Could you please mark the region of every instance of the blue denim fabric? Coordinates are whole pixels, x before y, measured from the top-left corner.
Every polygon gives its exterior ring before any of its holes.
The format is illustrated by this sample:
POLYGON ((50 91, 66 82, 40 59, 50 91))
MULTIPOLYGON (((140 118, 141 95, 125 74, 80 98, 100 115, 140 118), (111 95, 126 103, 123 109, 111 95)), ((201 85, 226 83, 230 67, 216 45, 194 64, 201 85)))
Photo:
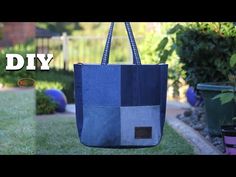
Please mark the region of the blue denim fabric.
POLYGON ((159 67, 160 65, 160 83, 158 84, 162 85, 160 87, 160 118, 161 130, 162 135, 163 133, 164 125, 165 121, 166 109, 166 105, 167 89, 168 73, 168 65, 164 64, 160 64, 159 67))
POLYGON ((83 110, 82 93, 82 65, 77 64, 75 65, 74 66, 74 84, 75 94, 76 116, 76 121, 78 132, 79 137, 80 137, 82 129, 83 123, 83 110))
POLYGON ((120 106, 120 99, 121 95, 120 84, 121 78, 120 74, 121 66, 119 65, 82 65, 82 84, 83 82, 82 93, 83 105, 86 106, 120 106))
POLYGON ((153 146, 159 144, 161 137, 160 115, 160 106, 130 106, 126 107, 121 107, 120 110, 121 111, 120 115, 121 123, 121 145, 125 146, 131 146, 129 145, 136 146, 153 146), (140 139, 135 139, 135 127, 151 127, 152 129, 151 136, 150 138, 140 139))
POLYGON ((83 126, 81 135, 80 139, 82 144, 89 146, 111 146, 109 147, 115 146, 119 146, 120 144, 120 134, 121 136, 120 129, 120 107, 104 106, 106 107, 100 106, 102 107, 94 106, 84 106, 83 109, 83 126))
POLYGON ((158 65, 122 65, 121 68, 121 106, 136 106, 155 105, 159 105, 160 103, 160 86, 161 88, 160 80, 161 82, 160 73, 160 66, 158 65))

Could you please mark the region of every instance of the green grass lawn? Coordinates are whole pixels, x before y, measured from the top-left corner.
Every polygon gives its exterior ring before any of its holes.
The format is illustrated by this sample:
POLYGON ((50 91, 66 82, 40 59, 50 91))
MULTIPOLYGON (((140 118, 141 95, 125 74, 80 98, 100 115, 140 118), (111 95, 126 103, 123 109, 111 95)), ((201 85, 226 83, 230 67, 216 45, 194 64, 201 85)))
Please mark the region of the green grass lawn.
POLYGON ((35 98, 33 90, 25 90, 20 92, 14 91, 0 91, 0 154, 35 154, 35 123, 34 119, 35 113, 35 98))
POLYGON ((150 148, 132 149, 115 149, 93 148, 87 147, 79 143, 75 122, 75 118, 70 116, 71 117, 63 117, 58 118, 57 116, 53 116, 44 120, 37 120, 36 129, 36 145, 38 154, 94 154, 92 155, 99 154, 105 155, 114 154, 146 154, 144 155, 161 154, 193 154, 193 148, 169 126, 165 124, 164 134, 163 138, 159 146, 154 147, 150 148))
POLYGON ((55 115, 43 118, 43 117, 38 118, 34 116, 35 108, 35 101, 34 92, 32 91, 22 91, 17 93, 13 92, 0 92, 0 154, 109 154, 168 154, 193 154, 193 148, 169 126, 165 124, 164 134, 163 138, 159 146, 150 148, 134 149, 114 149, 92 148, 87 147, 79 143, 79 138, 78 140, 74 115, 60 116, 55 115))

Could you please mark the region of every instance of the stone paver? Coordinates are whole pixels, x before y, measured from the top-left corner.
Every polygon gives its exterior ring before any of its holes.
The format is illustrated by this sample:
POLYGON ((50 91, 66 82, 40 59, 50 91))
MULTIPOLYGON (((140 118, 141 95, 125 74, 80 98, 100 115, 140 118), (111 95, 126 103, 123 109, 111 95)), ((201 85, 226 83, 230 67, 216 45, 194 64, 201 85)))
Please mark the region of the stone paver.
POLYGON ((75 113, 75 104, 67 104, 66 108, 66 112, 73 113, 75 113))
POLYGON ((66 118, 64 117, 69 118, 75 118, 75 114, 68 112, 64 112, 66 113, 57 113, 45 115, 36 115, 36 118, 40 120, 49 119, 52 117, 56 117, 60 119, 61 118, 66 118))

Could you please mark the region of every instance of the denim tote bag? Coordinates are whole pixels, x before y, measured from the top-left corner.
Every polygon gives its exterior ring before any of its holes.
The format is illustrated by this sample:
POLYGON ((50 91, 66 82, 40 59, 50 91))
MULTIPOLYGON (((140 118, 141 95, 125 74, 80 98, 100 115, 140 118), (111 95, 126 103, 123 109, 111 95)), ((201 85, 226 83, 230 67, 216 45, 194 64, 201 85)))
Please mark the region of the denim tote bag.
POLYGON ((114 64, 108 64, 114 22, 112 22, 109 31, 101 64, 74 64, 75 95, 76 105, 76 119, 78 132, 81 143, 87 146, 95 147, 118 148, 133 148, 154 146, 160 143, 163 132, 163 128, 165 120, 166 102, 167 83, 168 65, 164 64, 148 65, 142 65, 140 59, 138 51, 131 28, 130 23, 125 22, 125 25, 131 46, 133 57, 133 64, 126 65, 114 64))

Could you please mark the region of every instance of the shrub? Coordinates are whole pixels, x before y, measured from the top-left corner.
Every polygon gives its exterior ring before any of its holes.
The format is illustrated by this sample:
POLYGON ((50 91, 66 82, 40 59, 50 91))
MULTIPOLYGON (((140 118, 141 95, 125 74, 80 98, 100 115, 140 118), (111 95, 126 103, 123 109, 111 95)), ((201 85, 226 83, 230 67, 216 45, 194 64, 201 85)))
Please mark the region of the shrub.
MULTIPOLYGON (((186 75, 185 79, 188 84, 196 88, 196 85, 201 82, 222 82, 227 80, 228 74, 231 70, 229 66, 230 58, 236 50, 236 28, 233 23, 206 23, 191 23, 184 25, 177 25, 173 28, 168 31, 170 35, 176 34, 176 41, 174 41, 173 46, 176 46, 176 52, 180 59, 180 62, 183 64, 182 69, 186 71, 186 75)), ((161 51, 165 50, 166 44, 164 44, 161 51)), ((165 41, 166 39, 161 40, 165 41)))
POLYGON ((56 104, 52 99, 45 94, 43 90, 36 90, 36 114, 53 114, 55 111, 57 105, 56 104))
POLYGON ((187 73, 186 82, 195 87, 198 83, 203 82, 217 82, 226 81, 228 77, 228 73, 230 72, 231 68, 229 67, 229 63, 231 55, 236 51, 236 39, 235 35, 236 33, 236 29, 233 24, 227 23, 222 23, 217 32, 212 26, 206 24, 201 26, 195 25, 197 26, 186 27, 183 32, 177 34, 177 53, 180 57, 180 61, 184 64, 183 68, 187 73))
POLYGON ((57 82, 40 81, 36 81, 35 88, 38 90, 52 89, 56 89, 61 90, 63 89, 63 85, 61 83, 57 82))
POLYGON ((73 72, 71 71, 65 71, 61 69, 55 69, 53 68, 49 70, 51 71, 36 71, 36 89, 48 89, 52 88, 59 89, 66 95, 68 103, 74 103, 74 81, 73 72))

